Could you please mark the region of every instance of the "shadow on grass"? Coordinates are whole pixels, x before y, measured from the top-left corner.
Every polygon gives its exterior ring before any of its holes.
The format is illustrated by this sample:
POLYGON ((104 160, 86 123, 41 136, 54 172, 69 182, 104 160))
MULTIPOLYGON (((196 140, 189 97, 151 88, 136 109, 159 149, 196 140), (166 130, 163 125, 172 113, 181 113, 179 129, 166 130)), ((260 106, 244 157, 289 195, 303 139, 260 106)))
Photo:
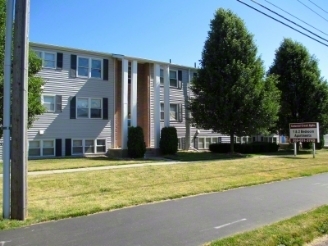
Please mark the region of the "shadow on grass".
MULTIPOLYGON (((308 150, 302 150, 298 151, 296 158, 294 155, 294 151, 292 150, 281 150, 277 152, 266 153, 252 154, 236 154, 238 153, 231 155, 232 154, 213 153, 208 151, 204 152, 179 152, 175 155, 169 155, 163 156, 167 159, 190 162, 188 161, 196 161, 217 160, 230 160, 247 158, 252 157, 272 157, 296 159, 302 159, 307 158, 310 154, 312 157, 312 151, 308 150)), ((316 152, 316 154, 320 154, 321 150, 316 152)))
POLYGON ((246 158, 251 157, 251 155, 243 154, 223 154, 219 153, 203 152, 179 152, 175 155, 169 155, 163 156, 167 159, 190 162, 188 161, 197 161, 216 160, 225 160, 242 159, 246 158))

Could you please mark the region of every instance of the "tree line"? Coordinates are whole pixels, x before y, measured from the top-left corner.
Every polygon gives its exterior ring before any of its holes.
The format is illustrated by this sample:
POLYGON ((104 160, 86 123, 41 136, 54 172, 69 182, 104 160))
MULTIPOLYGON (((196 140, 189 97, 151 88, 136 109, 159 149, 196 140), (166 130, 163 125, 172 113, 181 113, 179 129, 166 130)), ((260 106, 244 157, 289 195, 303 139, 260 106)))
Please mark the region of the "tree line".
POLYGON ((289 123, 302 122, 319 122, 321 135, 327 133, 328 123, 328 87, 327 82, 321 75, 318 66, 318 60, 312 56, 304 45, 289 38, 285 38, 275 52, 275 58, 270 68, 266 71, 257 49, 253 36, 247 29, 243 20, 231 11, 219 8, 210 23, 210 29, 203 50, 198 71, 192 82, 191 87, 192 96, 188 106, 192 116, 190 120, 196 128, 211 129, 216 132, 229 135, 231 144, 231 152, 233 152, 234 136, 245 136, 272 133, 289 136, 289 123))

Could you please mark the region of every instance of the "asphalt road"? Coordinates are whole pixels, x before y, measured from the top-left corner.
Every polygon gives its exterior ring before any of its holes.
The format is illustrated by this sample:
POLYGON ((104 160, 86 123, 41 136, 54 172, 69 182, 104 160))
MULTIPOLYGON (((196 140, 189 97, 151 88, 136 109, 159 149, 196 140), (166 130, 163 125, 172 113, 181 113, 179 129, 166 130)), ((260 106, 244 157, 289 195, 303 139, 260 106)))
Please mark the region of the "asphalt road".
POLYGON ((252 229, 296 215, 306 210, 328 203, 328 173, 314 176, 232 190, 218 193, 214 193, 170 201, 134 207, 82 217, 41 224, 18 229, 0 232, 0 245, 9 246, 13 245, 36 246, 54 245, 77 246, 103 245, 124 246, 151 246, 198 245, 239 232, 252 229))

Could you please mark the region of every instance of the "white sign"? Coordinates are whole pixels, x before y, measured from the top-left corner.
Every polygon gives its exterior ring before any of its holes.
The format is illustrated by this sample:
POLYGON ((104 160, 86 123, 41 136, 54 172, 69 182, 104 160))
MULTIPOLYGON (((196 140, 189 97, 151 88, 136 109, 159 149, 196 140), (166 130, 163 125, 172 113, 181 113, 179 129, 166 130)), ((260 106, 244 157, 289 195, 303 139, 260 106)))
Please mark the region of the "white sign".
POLYGON ((319 123, 317 122, 306 122, 302 123, 290 123, 289 126, 290 134, 289 134, 291 142, 315 142, 319 143, 320 142, 319 131, 319 123))

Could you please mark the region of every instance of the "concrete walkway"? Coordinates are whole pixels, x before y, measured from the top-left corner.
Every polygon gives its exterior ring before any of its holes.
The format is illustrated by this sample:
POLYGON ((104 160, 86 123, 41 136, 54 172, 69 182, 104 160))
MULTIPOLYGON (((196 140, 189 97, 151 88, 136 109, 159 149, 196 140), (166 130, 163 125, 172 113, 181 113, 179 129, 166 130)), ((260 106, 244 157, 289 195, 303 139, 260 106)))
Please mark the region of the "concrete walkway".
MULTIPOLYGON (((31 176, 43 175, 56 174, 62 173, 81 172, 93 171, 104 170, 119 169, 130 168, 134 168, 148 166, 155 166, 168 165, 186 163, 188 162, 174 161, 167 160, 169 161, 158 162, 154 162, 135 164, 120 165, 110 166, 90 167, 81 168, 63 169, 54 170, 38 171, 34 171, 28 172, 28 175, 31 176)), ((3 177, 3 174, 0 174, 0 177, 3 177)))
MULTIPOLYGON (((64 169, 51 170, 41 171, 34 171, 28 172, 29 177, 30 176, 44 175, 55 174, 66 173, 79 172, 95 171, 104 170, 119 169, 130 168, 134 168, 148 166, 156 166, 167 165, 180 164, 193 163, 211 161, 219 161, 224 160, 222 159, 205 160, 193 161, 182 161, 167 159, 163 159, 163 161, 161 162, 154 162, 134 164, 120 165, 111 166, 89 167, 78 168, 64 169)), ((282 155, 278 156, 272 155, 260 155, 262 156, 251 157, 254 158, 263 158, 284 157, 289 157, 293 155, 282 155)), ((2 178, 4 174, 0 174, 0 178, 2 178)), ((225 160, 229 160, 230 159, 223 159, 225 160)))

